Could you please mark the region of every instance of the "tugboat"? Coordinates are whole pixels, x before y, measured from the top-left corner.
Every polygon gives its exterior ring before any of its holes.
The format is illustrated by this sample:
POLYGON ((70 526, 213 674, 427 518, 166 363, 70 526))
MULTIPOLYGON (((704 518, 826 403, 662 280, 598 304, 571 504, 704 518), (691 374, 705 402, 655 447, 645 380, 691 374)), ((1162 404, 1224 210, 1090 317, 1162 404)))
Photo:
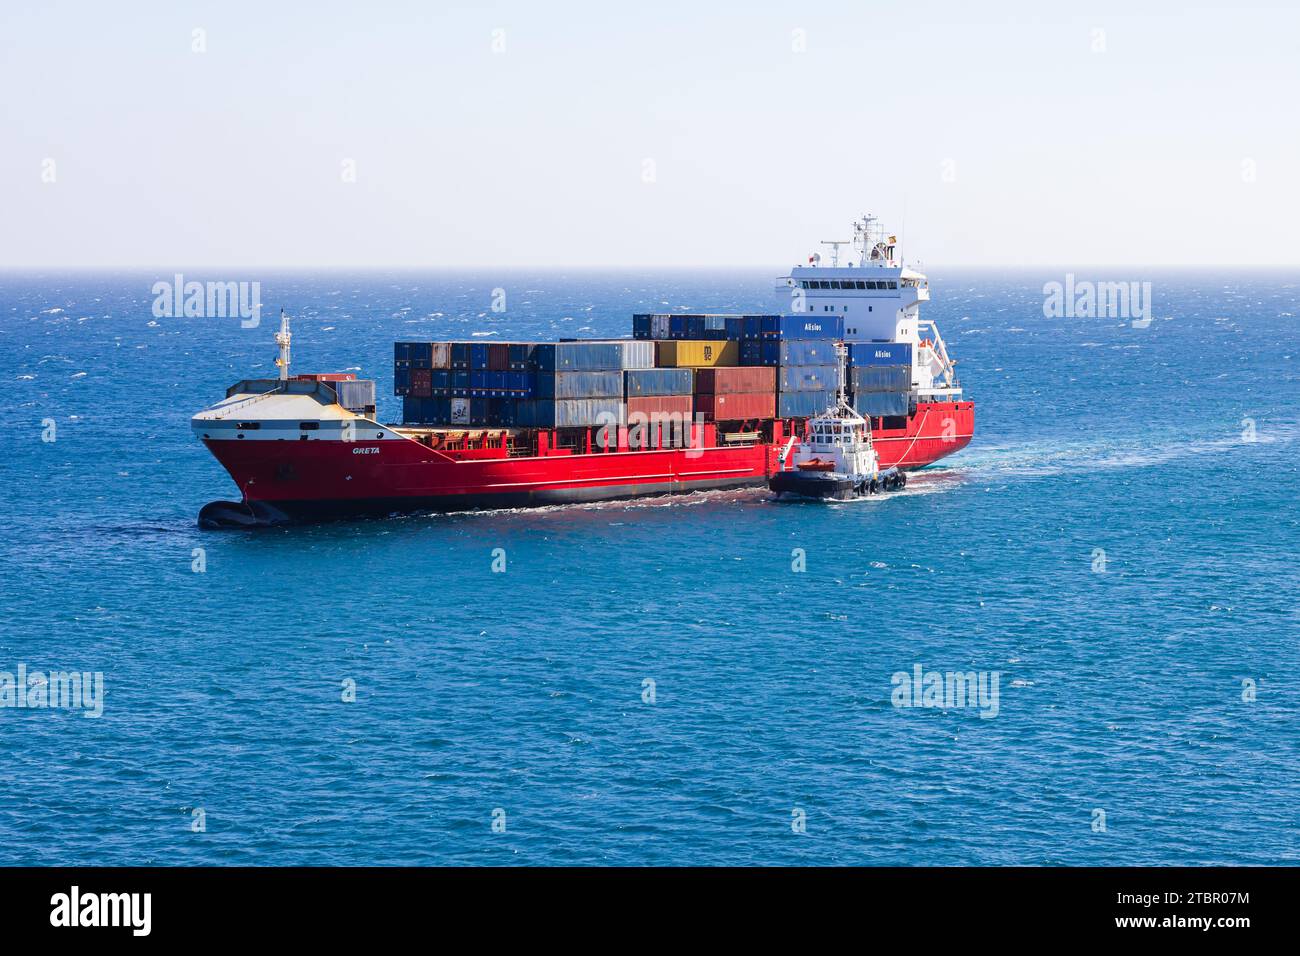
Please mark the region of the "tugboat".
POLYGON ((769 480, 769 487, 778 499, 789 498, 812 500, 847 500, 904 488, 906 475, 895 466, 881 471, 873 444, 869 423, 846 403, 841 394, 835 405, 819 416, 808 420, 805 440, 791 438, 778 457, 779 468, 769 480))

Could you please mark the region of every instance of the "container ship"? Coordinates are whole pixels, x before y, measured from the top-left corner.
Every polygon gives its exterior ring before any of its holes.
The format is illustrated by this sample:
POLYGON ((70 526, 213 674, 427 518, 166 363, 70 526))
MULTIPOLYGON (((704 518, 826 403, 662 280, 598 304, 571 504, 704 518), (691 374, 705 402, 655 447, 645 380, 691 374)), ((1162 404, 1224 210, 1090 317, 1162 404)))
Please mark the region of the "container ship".
POLYGON ((394 392, 403 399, 402 424, 378 423, 375 382, 346 373, 290 374, 290 322, 282 312, 277 378, 240 381, 217 403, 192 417, 193 431, 235 480, 241 500, 211 502, 198 515, 202 527, 247 527, 342 517, 562 504, 763 485, 785 465, 780 451, 816 417, 842 400, 869 423, 880 468, 919 469, 968 445, 973 433, 974 404, 965 398, 939 329, 918 314, 929 297, 927 276, 902 264, 895 240, 869 215, 854 223, 854 239, 829 242, 829 264, 817 253, 776 281, 774 312, 760 315, 634 314, 630 339, 545 342, 397 342, 394 349, 394 392), (854 252, 840 265, 841 248, 849 244, 854 252))

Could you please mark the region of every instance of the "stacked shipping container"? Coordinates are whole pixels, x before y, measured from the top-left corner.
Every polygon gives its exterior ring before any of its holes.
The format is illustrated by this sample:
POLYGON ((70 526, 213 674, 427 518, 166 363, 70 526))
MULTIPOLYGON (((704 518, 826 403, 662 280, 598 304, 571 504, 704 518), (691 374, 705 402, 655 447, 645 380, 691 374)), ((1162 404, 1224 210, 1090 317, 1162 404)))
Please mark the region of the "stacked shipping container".
POLYGON ((621 423, 625 418, 624 370, 654 367, 654 343, 625 341, 577 341, 553 343, 403 342, 395 343, 394 392, 404 398, 403 417, 407 423, 483 427, 579 427, 621 423))
POLYGON ((688 420, 693 414, 693 392, 695 373, 691 368, 652 368, 625 371, 625 397, 629 424, 634 424, 639 417, 651 420, 668 416, 688 420))
MULTIPOLYGON (((395 343, 394 392, 403 397, 406 422, 457 426, 565 428, 700 417, 707 421, 730 423, 813 416, 831 406, 839 383, 835 344, 843 335, 843 317, 796 315, 639 314, 633 317, 633 340, 564 340, 552 343, 408 342, 395 343)), ((843 383, 852 404, 863 414, 877 417, 906 414, 911 383, 911 345, 897 343, 849 343, 847 381, 843 383)))
POLYGON ((907 343, 851 343, 848 347, 847 361, 849 380, 846 384, 850 403, 859 414, 870 417, 885 417, 906 416, 909 411, 909 397, 912 381, 912 346, 907 343))
POLYGON ((638 314, 633 316, 633 339, 678 340, 758 339, 767 336, 790 338, 838 340, 843 338, 843 317, 831 315, 744 315, 686 314, 638 314))
POLYGON ((701 368, 695 372, 695 411, 703 416, 705 421, 724 422, 754 420, 769 420, 776 417, 775 370, 769 367, 740 367, 701 368))

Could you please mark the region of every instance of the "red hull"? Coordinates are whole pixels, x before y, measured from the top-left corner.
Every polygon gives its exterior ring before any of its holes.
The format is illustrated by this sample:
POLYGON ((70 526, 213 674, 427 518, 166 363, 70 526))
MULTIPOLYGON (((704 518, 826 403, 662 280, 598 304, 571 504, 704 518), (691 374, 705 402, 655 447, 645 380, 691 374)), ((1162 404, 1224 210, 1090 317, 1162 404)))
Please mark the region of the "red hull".
POLYGON ((914 469, 924 467, 965 447, 972 439, 974 423, 974 402, 964 401, 920 405, 905 427, 900 429, 873 428, 873 442, 881 468, 896 467, 903 469, 914 469))
MULTIPOLYGON (((506 507, 600 500, 763 484, 778 467, 779 444, 578 454, 556 451, 544 456, 504 457, 504 450, 487 450, 474 457, 456 457, 430 448, 414 440, 395 435, 380 441, 205 440, 205 444, 232 476, 248 504, 263 503, 272 516, 310 517, 432 509, 461 510, 477 507, 506 507)), ((923 404, 904 429, 876 429, 875 443, 881 467, 917 468, 931 463, 968 445, 973 431, 973 402, 923 404)))

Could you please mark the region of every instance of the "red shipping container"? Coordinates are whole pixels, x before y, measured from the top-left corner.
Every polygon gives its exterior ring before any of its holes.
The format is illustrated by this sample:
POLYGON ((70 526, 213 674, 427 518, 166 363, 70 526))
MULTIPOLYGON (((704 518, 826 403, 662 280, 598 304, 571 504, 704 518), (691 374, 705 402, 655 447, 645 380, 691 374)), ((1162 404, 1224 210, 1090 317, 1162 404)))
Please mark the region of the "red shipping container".
POLYGON ((758 393, 712 394, 696 394, 695 399, 695 412, 703 415, 705 421, 734 421, 775 418, 776 398, 774 392, 758 393))
POLYGON ((693 401, 690 395, 673 396, 632 397, 627 400, 627 417, 630 424, 633 415, 642 414, 649 420, 657 416, 674 416, 682 420, 689 420, 693 411, 693 401))
POLYGON ((692 420, 693 401, 690 395, 674 396, 651 396, 629 398, 627 404, 628 444, 632 449, 644 449, 684 447, 688 442, 692 420))
POLYGON ((775 368, 764 366, 738 366, 734 367, 717 367, 696 369, 695 392, 702 394, 720 395, 727 394, 743 394, 774 393, 776 386, 775 368))
POLYGON ((504 371, 509 369, 509 346, 505 343, 489 343, 488 347, 487 366, 488 370, 504 371))
POLYGON ((431 369, 411 368, 410 373, 410 395, 416 397, 431 397, 431 369))

